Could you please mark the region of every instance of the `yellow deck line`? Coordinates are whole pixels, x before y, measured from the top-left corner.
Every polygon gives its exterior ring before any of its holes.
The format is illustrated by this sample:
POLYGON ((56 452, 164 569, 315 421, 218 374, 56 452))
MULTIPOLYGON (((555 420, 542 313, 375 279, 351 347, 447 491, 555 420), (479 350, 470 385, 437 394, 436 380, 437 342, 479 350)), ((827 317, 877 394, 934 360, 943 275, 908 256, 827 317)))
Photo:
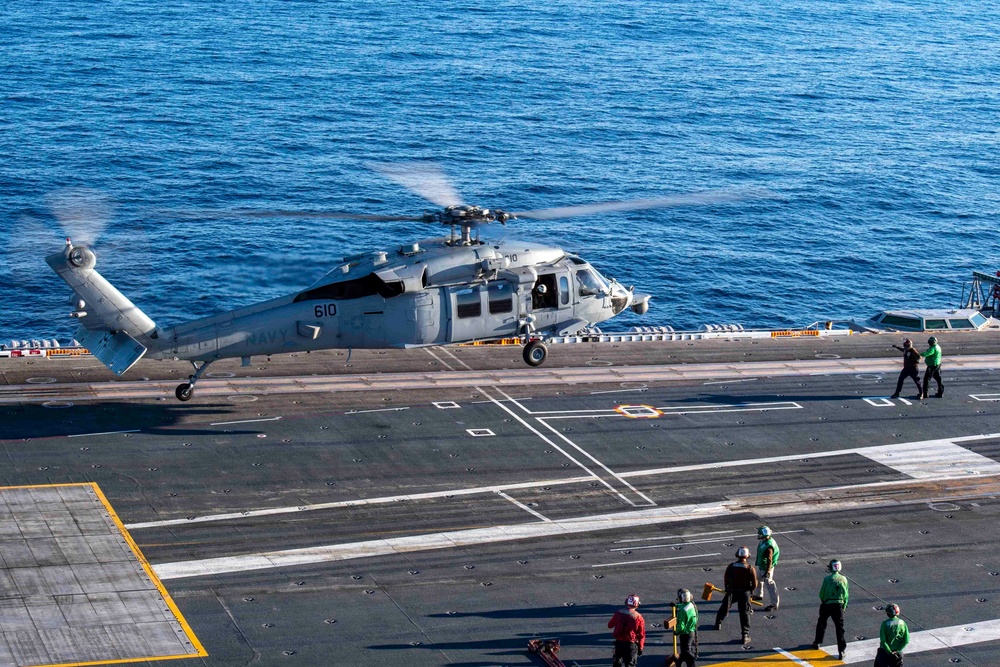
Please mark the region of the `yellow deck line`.
POLYGON ((124 659, 113 659, 85 662, 55 663, 29 666, 33 667, 84 667, 94 665, 99 665, 157 661, 198 657, 204 657, 208 654, 148 562, 96 482, 86 482, 84 483, 67 483, 0 487, 0 490, 84 486, 90 486, 107 511, 146 573, 161 595, 183 630, 195 651, 191 653, 165 656, 135 657, 124 659))
POLYGON ((828 654, 821 650, 806 649, 787 652, 802 661, 797 662, 781 654, 774 654, 741 660, 712 663, 703 663, 699 659, 699 665, 704 664, 704 667, 802 667, 804 663, 816 667, 833 667, 845 664, 834 656, 828 654))

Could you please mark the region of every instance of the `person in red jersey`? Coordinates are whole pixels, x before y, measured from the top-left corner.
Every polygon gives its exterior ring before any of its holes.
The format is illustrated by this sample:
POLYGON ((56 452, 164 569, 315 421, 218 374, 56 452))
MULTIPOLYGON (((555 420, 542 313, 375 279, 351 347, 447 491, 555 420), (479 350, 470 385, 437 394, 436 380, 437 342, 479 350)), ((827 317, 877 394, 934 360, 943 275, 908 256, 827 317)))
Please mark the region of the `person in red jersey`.
POLYGON ((643 652, 645 640, 645 620, 637 610, 641 600, 637 594, 631 594, 626 598, 625 607, 616 611, 608 623, 608 627, 613 629, 614 644, 613 667, 635 667, 638 658, 643 652))

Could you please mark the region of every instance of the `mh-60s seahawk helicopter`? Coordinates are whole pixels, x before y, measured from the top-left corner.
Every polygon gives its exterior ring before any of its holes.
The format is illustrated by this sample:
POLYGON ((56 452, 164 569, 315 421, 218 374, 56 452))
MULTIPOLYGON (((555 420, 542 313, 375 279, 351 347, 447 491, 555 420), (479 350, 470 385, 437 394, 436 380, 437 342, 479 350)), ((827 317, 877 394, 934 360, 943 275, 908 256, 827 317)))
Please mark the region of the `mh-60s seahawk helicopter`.
POLYGON ((181 402, 191 399, 195 384, 213 361, 239 357, 247 367, 254 356, 337 348, 360 349, 433 346, 518 337, 524 342, 523 359, 533 367, 547 359, 546 337, 572 334, 613 317, 627 308, 644 315, 651 298, 604 277, 586 261, 555 247, 520 240, 481 241, 479 227, 518 218, 551 219, 614 211, 633 210, 734 200, 733 193, 709 193, 512 212, 465 205, 439 168, 426 162, 372 165, 380 173, 442 208, 416 216, 392 216, 299 211, 242 211, 243 215, 262 217, 320 217, 443 224, 451 228, 451 235, 404 245, 393 251, 373 251, 347 257, 315 283, 300 292, 162 329, 96 271, 96 253, 67 239, 63 251, 48 256, 45 260, 74 291, 75 316, 82 323, 75 337, 112 371, 120 376, 142 358, 190 360, 196 371, 174 392, 181 402))

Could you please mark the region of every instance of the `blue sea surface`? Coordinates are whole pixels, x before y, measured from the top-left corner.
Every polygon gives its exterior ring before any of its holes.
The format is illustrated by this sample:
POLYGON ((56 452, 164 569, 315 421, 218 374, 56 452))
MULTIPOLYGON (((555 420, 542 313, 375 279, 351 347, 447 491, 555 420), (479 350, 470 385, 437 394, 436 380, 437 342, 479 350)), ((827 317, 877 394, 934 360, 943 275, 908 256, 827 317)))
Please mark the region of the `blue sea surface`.
POLYGON ((244 2, 45 1, 7 4, 0 19, 0 340, 72 336, 68 289, 43 262, 63 245, 60 216, 97 220, 98 269, 161 326, 291 292, 312 283, 344 255, 435 236, 440 230, 420 224, 180 215, 175 212, 263 209, 345 210, 381 214, 418 214, 430 205, 365 167, 371 161, 437 160, 469 202, 512 210, 723 189, 755 188, 771 195, 738 202, 544 221, 520 220, 490 233, 550 243, 581 254, 605 273, 654 296, 649 315, 623 314, 604 329, 640 324, 688 327, 723 322, 782 327, 873 312, 884 307, 955 307, 972 269, 1000 269, 1000 156, 997 145, 1000 116, 1000 6, 985 2, 856 0, 575 2, 256 1, 244 2))

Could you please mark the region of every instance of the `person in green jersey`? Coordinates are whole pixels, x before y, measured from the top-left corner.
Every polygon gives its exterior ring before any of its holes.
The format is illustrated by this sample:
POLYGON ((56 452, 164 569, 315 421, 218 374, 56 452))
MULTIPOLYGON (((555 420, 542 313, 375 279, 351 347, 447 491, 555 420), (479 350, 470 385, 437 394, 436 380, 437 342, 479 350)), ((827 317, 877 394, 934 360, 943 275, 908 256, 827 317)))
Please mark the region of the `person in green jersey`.
POLYGON ((780 601, 774 577, 774 570, 779 558, 780 550, 773 536, 771 529, 767 526, 763 526, 758 529, 758 538, 759 542, 757 547, 755 564, 758 570, 759 588, 753 599, 763 601, 765 588, 768 595, 768 606, 764 607, 764 611, 778 610, 780 601))
POLYGON ((841 562, 835 559, 830 561, 827 568, 830 573, 823 581, 819 595, 821 603, 814 641, 812 648, 818 650, 823 641, 828 620, 832 619, 834 623, 840 660, 844 659, 847 645, 844 630, 844 615, 849 599, 849 588, 848 581, 845 576, 841 574, 842 566, 841 562))
POLYGON ((921 399, 926 399, 928 395, 929 382, 932 377, 936 380, 938 390, 935 396, 939 398, 943 396, 944 390, 940 372, 942 352, 935 336, 931 336, 928 341, 929 348, 922 355, 926 363, 926 367, 923 379, 921 399))
POLYGON ((899 616, 900 610, 897 604, 888 604, 885 609, 887 618, 880 626, 880 644, 875 658, 874 667, 903 667, 902 651, 909 644, 909 634, 906 622, 899 616))
POLYGON ((666 665, 685 665, 689 667, 695 667, 697 655, 697 635, 698 613, 697 607, 693 601, 692 593, 686 589, 678 589, 677 594, 677 602, 673 606, 675 613, 673 631, 677 641, 677 655, 667 656, 666 665))

